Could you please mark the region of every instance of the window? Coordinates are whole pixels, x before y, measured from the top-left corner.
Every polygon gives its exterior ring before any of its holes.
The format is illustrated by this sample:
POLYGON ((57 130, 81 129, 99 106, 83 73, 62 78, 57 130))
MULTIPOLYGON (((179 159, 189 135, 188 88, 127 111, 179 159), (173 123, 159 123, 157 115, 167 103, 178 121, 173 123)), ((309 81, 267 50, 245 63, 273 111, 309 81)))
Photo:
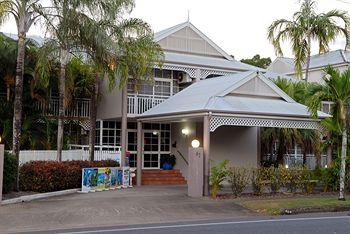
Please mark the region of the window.
POLYGON ((321 104, 321 108, 320 110, 325 113, 330 114, 331 114, 332 110, 332 105, 333 107, 334 103, 329 101, 323 101, 321 104))
MULTIPOLYGON (((120 127, 121 127, 119 122, 113 121, 103 121, 102 141, 102 145, 119 146, 120 144, 120 138, 121 132, 120 127)), ((97 122, 96 133, 96 142, 99 146, 100 144, 100 122, 97 122)))

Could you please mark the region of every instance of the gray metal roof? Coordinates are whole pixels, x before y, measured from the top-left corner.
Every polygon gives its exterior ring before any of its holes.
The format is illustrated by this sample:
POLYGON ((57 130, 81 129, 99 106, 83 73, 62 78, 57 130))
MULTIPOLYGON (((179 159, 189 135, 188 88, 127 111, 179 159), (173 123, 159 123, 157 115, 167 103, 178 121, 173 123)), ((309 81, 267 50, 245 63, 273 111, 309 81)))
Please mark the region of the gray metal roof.
MULTIPOLYGON (((298 118, 310 118, 310 114, 307 107, 296 102, 292 99, 269 80, 259 73, 255 72, 243 72, 235 74, 203 80, 193 84, 165 101, 146 112, 139 117, 144 118, 162 116, 168 116, 201 112, 205 112, 254 115, 287 117, 298 118), (274 92, 278 94, 280 98, 267 98, 263 96, 259 97, 259 93, 255 96, 233 95, 229 93, 245 84, 249 81, 257 77, 262 80, 267 86, 272 88, 274 92)), ((330 116, 322 112, 318 112, 319 118, 325 118, 330 116)))
MULTIPOLYGON (((328 65, 332 65, 344 63, 349 63, 350 53, 349 51, 339 50, 334 50, 336 51, 331 51, 327 53, 315 55, 311 56, 310 63, 310 68, 323 67, 328 65)), ((305 64, 304 69, 306 66, 305 64)))
MULTIPOLYGON (((340 50, 335 50, 326 53, 320 54, 312 55, 310 59, 310 69, 317 68, 321 68, 326 66, 331 65, 345 64, 350 63, 350 51, 340 50)), ((294 73, 294 58, 279 57, 274 61, 281 61, 289 65, 291 65, 291 71, 286 71, 286 73, 294 73)), ((306 64, 304 64, 302 69, 306 69, 306 64)))
POLYGON ((285 79, 290 81, 294 81, 296 82, 301 81, 293 76, 287 76, 287 75, 274 72, 270 71, 266 71, 265 73, 264 71, 264 76, 270 79, 275 80, 279 78, 285 79))
POLYGON ((219 58, 203 56, 186 54, 169 52, 165 52, 165 63, 173 63, 186 65, 199 66, 203 66, 213 68, 217 68, 230 70, 253 71, 264 71, 264 69, 263 69, 243 63, 240 62, 233 59, 234 60, 228 60, 223 58, 219 58))

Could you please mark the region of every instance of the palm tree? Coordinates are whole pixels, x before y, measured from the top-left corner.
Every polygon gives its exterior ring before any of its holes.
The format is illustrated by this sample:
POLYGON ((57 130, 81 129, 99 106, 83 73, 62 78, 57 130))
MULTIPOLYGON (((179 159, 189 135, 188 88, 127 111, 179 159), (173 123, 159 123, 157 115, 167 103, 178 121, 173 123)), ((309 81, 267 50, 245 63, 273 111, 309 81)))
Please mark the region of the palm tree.
MULTIPOLYGON (((119 83, 119 88, 123 90, 123 106, 122 135, 126 136, 126 106, 125 101, 127 97, 126 86, 127 80, 131 77, 139 82, 152 78, 153 70, 153 65, 156 63, 160 64, 162 57, 162 52, 160 47, 153 39, 153 32, 148 24, 139 19, 132 18, 123 20, 120 22, 111 22, 108 24, 105 19, 102 23, 92 24, 96 28, 88 30, 91 32, 89 41, 94 43, 89 46, 86 51, 94 68, 94 81, 92 87, 91 99, 90 132, 89 137, 90 159, 93 160, 94 156, 96 125, 96 117, 99 85, 101 78, 108 77, 111 84, 111 88, 115 87, 116 83, 119 83), (114 45, 112 51, 102 45, 114 45), (115 82, 117 78, 120 82, 115 82)), ((125 155, 126 148, 124 146, 123 154, 125 155)), ((126 139, 123 139, 124 145, 126 144, 126 139)))
POLYGON ((315 93, 309 100, 308 105, 310 109, 314 116, 317 116, 317 111, 321 104, 321 102, 326 100, 331 101, 334 103, 332 110, 333 119, 338 122, 341 127, 341 134, 342 138, 341 145, 341 155, 340 178, 340 182, 339 186, 340 190, 339 195, 339 200, 345 200, 345 194, 344 196, 346 162, 347 150, 347 122, 349 110, 350 100, 350 68, 342 73, 335 69, 331 67, 327 67, 325 70, 326 75, 324 78, 325 85, 324 88, 315 93))
MULTIPOLYGON (((21 133, 22 117, 22 113, 23 77, 24 69, 25 47, 25 42, 27 37, 27 33, 33 24, 40 16, 37 12, 42 8, 39 0, 0 0, 0 24, 6 21, 9 17, 13 17, 16 22, 18 34, 18 45, 15 84, 15 99, 14 104, 13 127, 13 133, 12 150, 16 157, 19 162, 19 158, 20 144, 21 133)), ((17 176, 17 189, 18 187, 18 174, 17 176)))
POLYGON ((291 48, 295 58, 295 69, 296 73, 300 78, 302 75, 303 65, 306 64, 305 73, 305 80, 308 81, 312 41, 317 41, 319 49, 319 53, 324 53, 329 51, 329 43, 335 40, 340 35, 344 36, 346 40, 346 50, 350 41, 350 35, 348 29, 350 21, 347 12, 338 10, 332 10, 326 13, 316 14, 315 9, 316 2, 313 0, 304 0, 299 11, 294 14, 292 20, 284 19, 280 19, 273 22, 268 29, 268 38, 274 47, 277 56, 283 56, 281 45, 282 42, 289 40, 292 44, 291 48), (340 21, 345 25, 343 27, 337 22, 340 21))
POLYGON ((57 143, 57 160, 61 161, 62 157, 63 141, 64 129, 66 89, 66 79, 67 65, 72 56, 82 53, 84 45, 87 43, 85 35, 90 28, 85 26, 84 21, 80 21, 88 16, 86 15, 95 15, 103 19, 107 19, 110 17, 117 17, 111 13, 115 10, 117 5, 122 5, 129 4, 130 0, 108 1, 96 0, 98 1, 84 0, 79 1, 73 0, 62 0, 64 1, 51 0, 51 7, 46 9, 42 12, 44 16, 48 31, 49 31, 54 39, 47 43, 48 53, 54 54, 58 55, 60 65, 59 88, 59 107, 58 120, 57 143))

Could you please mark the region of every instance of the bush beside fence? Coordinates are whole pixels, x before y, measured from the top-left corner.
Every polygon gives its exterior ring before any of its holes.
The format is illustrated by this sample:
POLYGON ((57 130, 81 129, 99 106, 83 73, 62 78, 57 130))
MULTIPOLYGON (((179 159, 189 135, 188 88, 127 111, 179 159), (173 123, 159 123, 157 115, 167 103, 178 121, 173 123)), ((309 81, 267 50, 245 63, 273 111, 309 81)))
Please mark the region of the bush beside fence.
POLYGON ((4 157, 4 162, 3 181, 3 193, 7 193, 14 189, 15 188, 17 169, 17 160, 15 156, 7 152, 5 152, 4 157))
POLYGON ((82 173, 82 168, 97 167, 118 167, 119 163, 115 161, 110 160, 108 161, 97 161, 93 162, 87 161, 67 161, 63 162, 51 161, 35 161, 29 162, 21 166, 20 171, 20 190, 24 191, 45 192, 49 192, 70 189, 79 188, 81 187, 82 173))

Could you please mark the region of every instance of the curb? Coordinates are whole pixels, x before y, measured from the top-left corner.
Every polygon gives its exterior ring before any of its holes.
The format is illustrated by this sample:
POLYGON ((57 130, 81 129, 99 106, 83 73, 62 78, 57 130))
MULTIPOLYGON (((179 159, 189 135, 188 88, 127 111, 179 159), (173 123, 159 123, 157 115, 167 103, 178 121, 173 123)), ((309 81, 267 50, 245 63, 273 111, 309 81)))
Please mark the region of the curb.
POLYGON ((1 201, 1 205, 7 205, 25 202, 29 202, 35 200, 43 199, 58 196, 67 195, 76 193, 81 190, 79 189, 70 189, 66 190, 58 191, 53 192, 43 193, 31 195, 28 195, 15 198, 1 201))
POLYGON ((306 207, 302 208, 286 209, 282 209, 280 213, 280 215, 288 215, 303 214, 310 213, 329 212, 339 212, 350 211, 350 206, 348 205, 344 206, 340 206, 328 207, 306 207))

